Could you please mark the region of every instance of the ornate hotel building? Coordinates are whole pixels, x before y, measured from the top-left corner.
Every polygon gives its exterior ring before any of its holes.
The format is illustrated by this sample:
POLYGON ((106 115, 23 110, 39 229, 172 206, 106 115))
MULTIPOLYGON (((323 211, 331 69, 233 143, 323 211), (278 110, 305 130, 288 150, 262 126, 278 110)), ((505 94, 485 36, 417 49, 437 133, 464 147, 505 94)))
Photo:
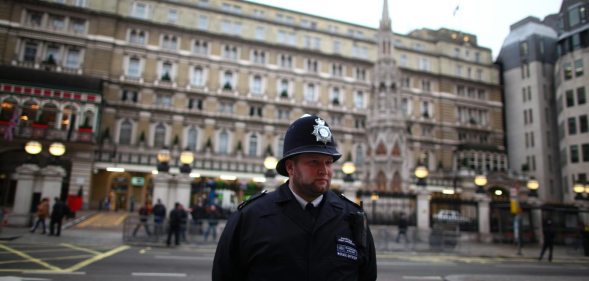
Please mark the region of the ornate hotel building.
MULTIPOLYGON (((171 173, 178 173, 179 153, 186 148, 196 153, 192 171, 195 183, 221 179, 229 186, 261 188, 265 170, 262 161, 267 154, 281 157, 284 131, 293 120, 306 113, 318 114, 331 126, 345 160, 353 161, 357 165, 355 188, 361 191, 397 194, 415 193, 418 187, 412 172, 417 164, 425 164, 430 172, 427 189, 434 192, 450 189, 465 200, 475 195, 472 179, 476 171, 489 174, 489 188, 508 190, 507 159, 505 152, 501 93, 498 67, 493 64, 491 50, 478 45, 476 35, 448 29, 419 29, 406 34, 393 33, 386 0, 378 28, 372 28, 269 6, 242 1, 200 0, 76 0, 18 1, 0 0, 0 63, 3 68, 0 79, 1 120, 10 120, 15 111, 31 114, 29 121, 20 118, 15 138, 1 140, 2 185, 9 187, 3 195, 5 206, 14 203, 14 175, 19 161, 8 163, 8 155, 24 159, 23 143, 31 138, 26 133, 33 120, 45 121, 43 143, 55 138, 64 141, 69 151, 61 159, 69 164, 62 194, 81 192, 89 208, 96 208, 103 199, 114 194, 115 203, 121 208, 151 200, 152 174, 157 164, 156 153, 164 147, 171 150, 171 173), (91 132, 91 139, 67 138, 68 131, 77 134, 91 132), (108 168, 124 168, 124 172, 109 172, 108 168)), ((334 188, 344 186, 340 162, 335 167, 334 188)))

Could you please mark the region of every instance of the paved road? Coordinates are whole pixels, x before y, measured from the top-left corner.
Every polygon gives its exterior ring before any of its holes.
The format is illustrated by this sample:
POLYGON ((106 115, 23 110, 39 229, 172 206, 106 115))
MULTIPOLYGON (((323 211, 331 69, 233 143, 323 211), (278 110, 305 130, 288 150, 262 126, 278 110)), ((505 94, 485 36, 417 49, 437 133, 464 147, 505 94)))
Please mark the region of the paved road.
MULTIPOLYGON (((26 243, 12 241, 0 243, 0 281, 29 280, 97 280, 127 281, 137 279, 144 281, 157 280, 185 280, 202 281, 209 280, 214 252, 214 245, 186 246, 176 248, 156 247, 131 247, 127 246, 105 247, 93 247, 64 243, 46 244, 26 243)), ((515 259, 507 257, 473 257, 408 251, 402 252, 379 253, 378 259, 379 280, 438 280, 461 281, 478 280, 482 281, 515 280, 551 280, 568 281, 585 280, 589 273, 589 263, 583 260, 576 263, 562 262, 551 263, 538 261, 532 258, 515 259)))

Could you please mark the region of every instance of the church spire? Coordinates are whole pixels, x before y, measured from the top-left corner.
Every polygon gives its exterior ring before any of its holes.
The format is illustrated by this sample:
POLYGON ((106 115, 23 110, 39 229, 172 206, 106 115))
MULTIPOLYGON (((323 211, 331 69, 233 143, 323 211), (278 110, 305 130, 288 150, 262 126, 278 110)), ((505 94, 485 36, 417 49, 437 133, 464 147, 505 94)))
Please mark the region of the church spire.
POLYGON ((383 7, 382 16, 380 22, 380 29, 383 30, 390 31, 391 29, 391 20, 389 16, 388 5, 388 0, 384 0, 383 7))

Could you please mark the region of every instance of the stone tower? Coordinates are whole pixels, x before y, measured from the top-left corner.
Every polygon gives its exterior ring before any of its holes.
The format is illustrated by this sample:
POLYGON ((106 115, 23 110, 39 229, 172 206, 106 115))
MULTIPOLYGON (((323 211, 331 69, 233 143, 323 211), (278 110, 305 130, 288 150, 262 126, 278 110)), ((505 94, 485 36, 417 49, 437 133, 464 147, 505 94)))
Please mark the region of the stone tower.
POLYGON ((408 156, 406 149, 406 123, 400 109, 401 76, 395 60, 394 35, 391 28, 391 21, 388 11, 388 1, 384 0, 382 16, 377 36, 378 48, 378 53, 374 68, 372 80, 372 88, 367 117, 367 139, 369 146, 366 177, 369 183, 373 184, 370 190, 393 192, 399 192, 406 191, 406 187, 403 187, 403 178, 407 178, 408 172, 403 160, 408 156))

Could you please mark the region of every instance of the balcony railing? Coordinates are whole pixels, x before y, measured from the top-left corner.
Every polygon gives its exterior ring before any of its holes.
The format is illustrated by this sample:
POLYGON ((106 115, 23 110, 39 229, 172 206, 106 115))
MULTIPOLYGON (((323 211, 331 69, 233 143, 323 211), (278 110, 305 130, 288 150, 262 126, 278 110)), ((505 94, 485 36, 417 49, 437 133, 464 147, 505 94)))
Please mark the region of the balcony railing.
MULTIPOLYGON (((93 131, 86 130, 80 131, 72 130, 71 135, 68 130, 63 130, 52 128, 43 128, 24 126, 17 126, 13 128, 13 138, 37 139, 54 140, 58 141, 79 142, 94 143, 96 139, 93 131)), ((0 122, 0 136, 5 136, 5 132, 10 126, 4 122, 0 122)))

